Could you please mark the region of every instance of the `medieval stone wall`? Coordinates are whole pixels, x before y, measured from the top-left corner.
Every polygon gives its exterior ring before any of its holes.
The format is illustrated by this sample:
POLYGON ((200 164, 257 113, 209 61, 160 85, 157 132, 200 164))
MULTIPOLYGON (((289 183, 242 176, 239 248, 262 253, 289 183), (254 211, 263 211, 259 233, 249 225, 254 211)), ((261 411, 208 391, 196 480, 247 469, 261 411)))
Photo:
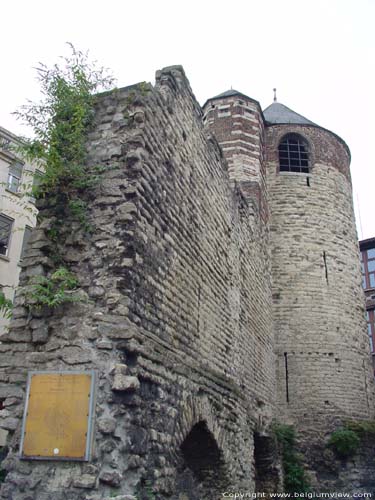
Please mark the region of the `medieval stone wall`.
MULTIPOLYGON (((206 138, 202 128, 201 114, 182 69, 174 66, 158 73, 156 87, 135 86, 100 96, 96 110, 96 125, 88 139, 88 164, 106 166, 99 186, 87 195, 92 233, 84 234, 78 223, 65 219, 59 244, 67 263, 79 277, 82 302, 53 310, 29 310, 23 303, 29 277, 47 274, 51 268, 52 246, 46 235, 55 215, 48 199, 41 203, 42 222, 31 237, 11 328, 0 344, 1 394, 5 410, 0 411, 0 426, 10 432, 10 453, 2 465, 9 471, 1 491, 2 498, 17 500, 77 499, 138 498, 212 499, 219 498, 226 487, 255 489, 254 432, 265 435, 274 412, 275 382, 271 305, 271 288, 267 240, 242 194, 231 189, 226 166, 215 140, 206 138), (18 456, 27 372, 34 370, 73 370, 95 369, 97 377, 93 454, 89 463, 20 460, 18 456)), ((276 466, 271 490, 276 490, 278 473, 276 466)))
POLYGON ((2 465, 8 472, 0 496, 9 500, 68 500, 134 499, 218 500, 224 491, 281 491, 277 446, 269 430, 272 419, 293 424, 301 431, 299 444, 315 489, 353 490, 357 487, 372 487, 371 449, 363 449, 347 464, 339 463, 326 446, 330 432, 346 418, 367 419, 373 417, 373 389, 352 204, 348 150, 335 135, 318 127, 266 124, 256 101, 234 97, 209 100, 203 115, 181 67, 169 67, 157 73, 156 86, 140 84, 97 96, 95 124, 87 139, 88 165, 104 167, 98 185, 87 193, 89 233, 49 198, 39 201, 41 222, 30 238, 10 330, 0 341, 0 429, 9 436, 9 453, 2 465), (96 400, 92 454, 89 462, 20 460, 19 453, 27 374, 36 370, 94 370, 96 374, 96 400), (32 278, 49 275, 54 265, 56 246, 71 270, 79 277, 80 302, 53 309, 37 309, 25 303, 32 278), (309 142, 312 171, 308 174, 278 173, 278 144, 284 133, 300 132, 309 142), (59 236, 52 242, 48 237, 58 218, 59 236))

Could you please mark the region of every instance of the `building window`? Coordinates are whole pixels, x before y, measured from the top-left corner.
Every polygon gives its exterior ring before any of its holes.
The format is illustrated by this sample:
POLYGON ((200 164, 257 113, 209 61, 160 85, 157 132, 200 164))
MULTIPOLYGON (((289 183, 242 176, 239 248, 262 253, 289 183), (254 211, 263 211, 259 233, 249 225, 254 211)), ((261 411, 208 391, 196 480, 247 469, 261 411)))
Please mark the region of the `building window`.
POLYGON ((17 193, 19 190, 22 175, 23 165, 20 161, 14 161, 9 167, 8 180, 8 184, 7 186, 9 190, 15 193, 17 193))
POLYGON ((2 136, 0 136, 0 149, 2 149, 5 151, 9 151, 10 149, 11 144, 11 140, 9 138, 2 136))
POLYGON ((20 259, 22 260, 24 257, 25 252, 27 248, 28 242, 31 235, 32 228, 28 226, 25 226, 25 228, 23 238, 21 253, 20 259))
POLYGON ((279 165, 280 171, 303 173, 309 173, 308 144, 302 137, 297 134, 288 134, 283 138, 278 147, 279 155, 279 165))
POLYGON ((1 214, 0 217, 0 255, 2 255, 7 256, 9 247, 11 232, 13 223, 13 219, 11 219, 8 217, 1 214))
POLYGON ((374 309, 366 311, 367 325, 369 339, 370 343, 371 353, 375 353, 375 318, 374 309))
POLYGON ((375 248, 371 249, 365 250, 361 252, 361 261, 362 273, 363 285, 364 289, 375 288, 375 248))

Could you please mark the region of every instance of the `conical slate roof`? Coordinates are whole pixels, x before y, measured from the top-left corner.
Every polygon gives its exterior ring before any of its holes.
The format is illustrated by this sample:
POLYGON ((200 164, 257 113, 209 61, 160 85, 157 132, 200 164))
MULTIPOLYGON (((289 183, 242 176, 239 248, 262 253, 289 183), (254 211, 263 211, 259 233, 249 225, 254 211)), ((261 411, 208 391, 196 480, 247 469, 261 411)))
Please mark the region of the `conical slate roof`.
POLYGON ((226 98, 236 96, 242 97, 254 103, 260 108, 260 106, 259 102, 251 98, 245 94, 234 89, 230 89, 220 94, 215 96, 208 99, 203 106, 203 108, 205 107, 208 102, 213 100, 226 98))
POLYGON ((218 95, 211 98, 211 99, 215 99, 229 97, 237 95, 241 95, 247 97, 246 95, 234 89, 230 89, 218 95))
POLYGON ((312 125, 316 126, 316 124, 282 104, 277 102, 274 102, 263 111, 264 116, 266 121, 271 124, 299 124, 312 125))

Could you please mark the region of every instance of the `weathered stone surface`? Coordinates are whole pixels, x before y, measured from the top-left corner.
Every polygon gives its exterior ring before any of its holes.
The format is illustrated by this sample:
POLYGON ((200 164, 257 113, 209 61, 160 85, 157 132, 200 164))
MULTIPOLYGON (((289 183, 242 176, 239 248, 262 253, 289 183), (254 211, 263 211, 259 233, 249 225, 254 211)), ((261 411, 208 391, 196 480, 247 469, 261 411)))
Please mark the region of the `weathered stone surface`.
POLYGON ((104 434, 110 434, 114 432, 116 427, 116 419, 107 417, 103 417, 103 418, 98 419, 97 423, 98 425, 98 429, 104 434))
POLYGON ((101 472, 100 476, 99 474, 99 479, 101 482, 109 485, 115 487, 119 486, 120 483, 122 479, 122 475, 117 471, 113 470, 115 471, 107 471, 101 472))
POLYGON ((70 248, 65 252, 64 257, 66 261, 66 262, 73 263, 77 263, 79 262, 81 258, 81 254, 79 250, 72 248, 70 248))
POLYGON ((108 196, 117 196, 121 197, 122 196, 122 192, 120 188, 119 187, 119 183, 117 179, 104 179, 101 184, 101 191, 103 195, 108 196))
POLYGON ((120 363, 116 364, 115 364, 110 371, 110 374, 113 375, 126 375, 128 372, 128 366, 124 364, 120 363))
POLYGON ((3 421, 1 418, 0 423, 0 427, 7 430, 14 431, 17 427, 19 423, 19 419, 10 417, 9 418, 5 418, 3 421))
POLYGON ((78 488, 87 489, 91 489, 95 488, 96 484, 96 476, 87 474, 84 474, 78 478, 74 479, 73 483, 74 487, 78 488))
MULTIPOLYGON (((264 120, 258 103, 241 95, 208 102, 202 112, 180 67, 170 67, 158 73, 155 88, 136 86, 97 96, 93 127, 87 138, 88 165, 104 166, 99 183, 87 195, 87 217, 94 230, 86 235, 67 217, 61 244, 71 267, 79 277, 82 302, 48 310, 26 310, 22 293, 16 298, 16 321, 0 345, 0 393, 15 400, 3 410, 2 420, 15 419, 9 431, 10 453, 4 464, 12 473, 2 487, 3 499, 30 494, 33 500, 99 500, 111 496, 123 500, 135 497, 217 499, 230 487, 239 491, 281 491, 278 451, 269 431, 272 420, 282 414, 305 431, 299 442, 316 483, 315 490, 340 491, 343 484, 355 492, 375 474, 370 448, 345 467, 324 453, 322 444, 329 430, 339 426, 343 415, 370 417, 373 401, 362 340, 358 340, 363 321, 358 292, 359 284, 345 149, 335 136, 316 127, 269 126, 264 120), (96 371, 95 411, 92 462, 19 461, 20 424, 24 405, 27 371, 36 370, 96 371), (277 149, 283 131, 306 134, 311 142, 313 163, 309 186, 304 175, 283 175, 277 172, 277 149), (322 251, 326 251, 329 281, 325 275, 322 251), (267 446, 259 446, 260 438, 268 437, 267 446), (288 378, 285 372, 285 352, 288 356, 288 378), (260 474, 266 462, 268 473, 260 474), (290 384, 286 403, 286 383, 290 384)), ((28 276, 48 269, 51 249, 46 245, 44 231, 36 230, 35 247, 21 276, 21 292, 28 276)), ((54 210, 47 200, 40 205, 46 231, 54 210)))
POLYGON ((115 391, 121 391, 130 392, 138 390, 140 387, 140 383, 137 377, 131 376, 127 376, 120 374, 115 374, 114 379, 113 377, 112 390, 115 391))
POLYGON ((105 289, 101 286, 94 286, 89 288, 88 295, 93 298, 102 297, 105 293, 105 289))
POLYGON ((32 342, 35 343, 45 343, 48 341, 49 335, 49 330, 48 325, 44 324, 43 326, 36 328, 32 330, 32 342))
POLYGON ((65 362, 71 365, 78 364, 86 363, 91 361, 91 353, 84 349, 77 347, 64 347, 60 353, 60 355, 65 362))
POLYGON ((134 335, 134 329, 130 328, 126 325, 106 323, 100 323, 97 328, 100 335, 106 336, 111 339, 131 339, 134 335))
POLYGON ((130 495, 117 495, 113 497, 107 497, 102 500, 137 500, 137 497, 130 495))
POLYGON ((0 447, 2 447, 6 446, 7 442, 8 434, 9 434, 7 430, 5 429, 0 429, 0 447))
POLYGON ((103 339, 98 339, 96 343, 96 345, 98 349, 111 350, 113 347, 113 342, 109 340, 103 339))

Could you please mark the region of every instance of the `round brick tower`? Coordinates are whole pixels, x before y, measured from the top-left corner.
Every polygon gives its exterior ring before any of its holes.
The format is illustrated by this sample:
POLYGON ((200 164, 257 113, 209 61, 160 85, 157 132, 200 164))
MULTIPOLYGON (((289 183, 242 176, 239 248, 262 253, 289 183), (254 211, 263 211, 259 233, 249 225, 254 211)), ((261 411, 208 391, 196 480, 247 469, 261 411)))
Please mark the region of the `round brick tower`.
POLYGON ((358 245, 352 201, 352 191, 349 166, 350 153, 344 141, 331 132, 315 124, 281 104, 275 102, 264 111, 266 136, 267 186, 269 197, 275 337, 276 342, 279 418, 294 424, 302 430, 319 427, 326 430, 347 418, 366 419, 373 417, 373 384, 365 319, 364 301, 359 268, 358 245))

